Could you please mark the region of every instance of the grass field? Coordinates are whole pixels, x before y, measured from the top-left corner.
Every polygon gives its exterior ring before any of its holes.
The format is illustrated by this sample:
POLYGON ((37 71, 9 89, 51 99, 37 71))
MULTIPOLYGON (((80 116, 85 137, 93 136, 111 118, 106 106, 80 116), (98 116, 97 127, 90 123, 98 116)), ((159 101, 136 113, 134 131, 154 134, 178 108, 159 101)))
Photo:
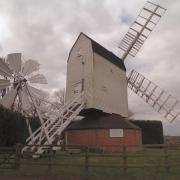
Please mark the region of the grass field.
POLYGON ((164 179, 173 180, 180 180, 180 149, 170 149, 166 151, 162 149, 152 148, 146 148, 142 150, 143 151, 127 153, 125 157, 122 153, 88 153, 88 157, 86 153, 58 152, 57 154, 50 156, 45 156, 39 159, 35 160, 28 156, 22 157, 18 160, 19 168, 11 168, 10 168, 12 164, 13 166, 14 160, 13 155, 7 164, 0 164, 0 176, 11 176, 16 177, 23 176, 31 177, 42 176, 55 177, 64 177, 65 179, 69 179, 76 180, 74 179, 95 180, 114 180, 118 179, 147 180, 166 180, 164 179), (2 169, 4 167, 6 169, 2 169), (9 167, 10 169, 6 168, 9 167))

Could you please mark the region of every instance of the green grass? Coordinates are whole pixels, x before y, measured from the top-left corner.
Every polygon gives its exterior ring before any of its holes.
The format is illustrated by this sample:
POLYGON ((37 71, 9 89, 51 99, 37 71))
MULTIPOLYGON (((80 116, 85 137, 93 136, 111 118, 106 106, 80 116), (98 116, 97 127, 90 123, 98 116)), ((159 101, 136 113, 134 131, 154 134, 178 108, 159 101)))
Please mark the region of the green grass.
MULTIPOLYGON (((180 179, 180 150, 168 150, 168 160, 164 158, 164 149, 153 149, 145 149, 142 151, 136 152, 132 152, 127 154, 127 172, 128 173, 124 174, 123 167, 123 158, 122 154, 114 153, 89 153, 89 165, 88 172, 85 168, 85 153, 77 153, 59 152, 51 158, 51 166, 50 163, 49 158, 45 156, 39 159, 34 160, 30 158, 25 157, 20 159, 20 167, 17 169, 0 169, 0 176, 56 176, 61 177, 72 178, 72 179, 76 177, 80 179, 86 180, 114 180, 118 179, 147 180, 176 180, 180 179), (169 174, 164 166, 164 162, 170 163, 169 174), (178 166, 171 166, 176 163, 178 166)), ((13 163, 12 159, 11 161, 12 165, 13 163)), ((4 166, 2 164, 0 167, 4 166)))

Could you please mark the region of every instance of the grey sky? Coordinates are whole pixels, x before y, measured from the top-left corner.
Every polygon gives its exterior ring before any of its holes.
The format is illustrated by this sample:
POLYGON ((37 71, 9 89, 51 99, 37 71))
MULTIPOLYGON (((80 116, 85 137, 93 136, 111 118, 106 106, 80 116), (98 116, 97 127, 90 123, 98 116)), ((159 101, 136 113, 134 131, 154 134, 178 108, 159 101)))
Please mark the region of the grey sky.
MULTIPOLYGON (((145 3, 145 0, 128 0, 124 1, 114 0, 25 0, 0 0, 0 54, 4 56, 8 53, 17 52, 22 52, 25 59, 29 58, 36 59, 41 63, 41 70, 47 77, 49 84, 43 87, 47 90, 61 89, 65 87, 66 71, 66 63, 69 51, 80 32, 84 32, 105 47, 117 54, 119 53, 117 46, 123 37, 145 3)), ((168 9, 167 11, 143 47, 135 58, 128 57, 126 64, 128 71, 133 68, 141 73, 161 87, 180 99, 180 80, 178 75, 180 71, 180 34, 179 36, 180 28, 180 1, 176 0, 160 0, 155 2, 168 9)), ((129 101, 129 107, 135 114, 134 118, 147 119, 158 119, 163 120, 166 134, 180 135, 180 119, 172 124, 167 122, 140 99, 130 92, 129 101)))

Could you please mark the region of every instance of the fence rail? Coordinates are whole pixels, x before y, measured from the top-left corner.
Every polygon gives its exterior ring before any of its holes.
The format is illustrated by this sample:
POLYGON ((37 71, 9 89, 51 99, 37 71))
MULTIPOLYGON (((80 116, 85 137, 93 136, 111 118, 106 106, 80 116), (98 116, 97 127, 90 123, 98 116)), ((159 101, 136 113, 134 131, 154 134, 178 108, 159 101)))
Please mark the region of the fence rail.
MULTIPOLYGON (((53 146, 43 146, 48 148, 47 152, 42 155, 37 159, 33 159, 33 153, 30 151, 23 154, 21 152, 23 146, 17 146, 12 148, 0 147, 0 174, 2 169, 14 169, 18 170, 26 166, 32 167, 34 166, 43 167, 47 167, 47 172, 51 173, 54 167, 81 167, 81 170, 88 171, 94 168, 115 168, 120 169, 122 173, 126 174, 132 169, 139 169, 144 168, 151 169, 161 169, 165 174, 169 174, 173 168, 180 167, 180 145, 167 145, 163 144, 161 145, 144 145, 140 147, 134 146, 121 146, 121 150, 116 146, 104 146, 101 148, 82 146, 57 146, 64 151, 54 151, 53 146), (114 151, 115 147, 121 151, 114 151), (113 152, 108 150, 108 148, 112 150, 113 148, 113 152), (135 149, 134 152, 130 150, 135 149)), ((29 146, 29 148, 34 147, 39 147, 36 145, 32 146, 29 146)))

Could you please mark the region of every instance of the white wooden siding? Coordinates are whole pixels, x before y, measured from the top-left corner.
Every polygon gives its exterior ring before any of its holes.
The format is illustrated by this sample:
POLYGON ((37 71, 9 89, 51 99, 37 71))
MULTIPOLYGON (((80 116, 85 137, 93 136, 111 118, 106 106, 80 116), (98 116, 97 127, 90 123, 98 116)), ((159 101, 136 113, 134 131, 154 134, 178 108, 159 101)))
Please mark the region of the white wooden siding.
POLYGON ((106 112, 119 114, 125 117, 129 116, 128 115, 128 111, 127 92, 127 86, 126 73, 122 70, 101 56, 96 53, 94 53, 94 82, 93 86, 94 96, 94 102, 93 106, 98 109, 100 109, 106 112))
MULTIPOLYGON (((79 38, 75 44, 71 52, 68 60, 67 69, 66 89, 66 95, 65 99, 66 103, 72 101, 74 97, 74 88, 76 83, 82 82, 82 79, 84 79, 84 90, 88 92, 88 93, 85 94, 92 94, 92 84, 93 76, 92 78, 93 70, 93 54, 91 46, 91 41, 86 37, 82 34, 81 34, 79 38), (82 54, 82 56, 79 55, 82 54), (83 65, 82 63, 83 61, 83 65)), ((87 108, 92 107, 92 102, 93 98, 92 98, 88 95, 86 103, 87 103, 87 108)))

